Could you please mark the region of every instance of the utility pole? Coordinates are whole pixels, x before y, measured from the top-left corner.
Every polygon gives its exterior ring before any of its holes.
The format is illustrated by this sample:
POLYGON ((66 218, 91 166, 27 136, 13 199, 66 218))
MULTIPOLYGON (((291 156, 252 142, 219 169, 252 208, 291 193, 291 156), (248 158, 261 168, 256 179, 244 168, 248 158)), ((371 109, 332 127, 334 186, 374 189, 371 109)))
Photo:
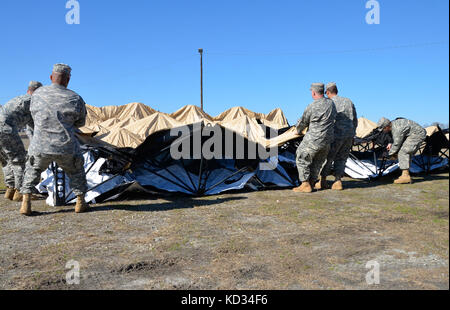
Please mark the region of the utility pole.
POLYGON ((204 111, 203 100, 203 49, 199 49, 200 57, 201 74, 201 110, 204 111))

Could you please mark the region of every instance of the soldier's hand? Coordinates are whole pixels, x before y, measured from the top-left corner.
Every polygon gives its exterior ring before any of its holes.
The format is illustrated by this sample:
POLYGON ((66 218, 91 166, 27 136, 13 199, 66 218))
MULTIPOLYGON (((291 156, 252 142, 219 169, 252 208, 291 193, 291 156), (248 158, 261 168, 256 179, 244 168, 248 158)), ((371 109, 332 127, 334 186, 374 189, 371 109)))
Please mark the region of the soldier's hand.
POLYGON ((387 149, 389 152, 392 148, 392 144, 388 144, 387 149))

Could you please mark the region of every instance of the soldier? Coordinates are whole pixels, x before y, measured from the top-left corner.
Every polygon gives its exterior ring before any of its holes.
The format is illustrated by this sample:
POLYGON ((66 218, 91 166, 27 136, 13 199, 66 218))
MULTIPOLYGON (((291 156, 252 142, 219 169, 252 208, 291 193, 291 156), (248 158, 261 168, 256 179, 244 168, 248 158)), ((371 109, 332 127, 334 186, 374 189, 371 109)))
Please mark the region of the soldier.
POLYGON ((0 150, 0 162, 2 165, 3 169, 2 169, 4 176, 4 183, 6 184, 7 188, 5 192, 5 198, 10 200, 12 196, 13 198, 14 192, 14 173, 10 165, 7 160, 7 156, 0 150))
POLYGON ((297 151, 297 166, 299 173, 299 178, 302 183, 300 187, 294 189, 295 192, 311 193, 315 184, 318 180, 321 169, 327 157, 331 143, 333 142, 334 130, 334 126, 336 115, 336 108, 334 102, 330 99, 324 97, 324 84, 320 83, 314 83, 311 87, 311 91, 314 102, 307 107, 302 117, 296 125, 299 135, 307 128, 309 129, 304 138, 297 151))
POLYGON ((20 191, 22 184, 26 158, 26 153, 24 145, 19 135, 19 131, 26 128, 33 128, 33 120, 30 111, 31 96, 36 90, 42 86, 41 82, 32 81, 29 85, 26 95, 20 96, 14 98, 4 105, 0 111, 0 149, 5 156, 6 164, 3 169, 5 176, 5 183, 7 187, 5 198, 11 200, 19 202, 23 199, 20 191))
POLYGON ((20 213, 28 216, 32 214, 30 194, 40 179, 41 172, 54 162, 63 169, 70 179, 70 185, 78 199, 75 208, 76 213, 81 213, 87 211, 89 206, 85 202, 85 194, 87 190, 86 176, 84 169, 84 162, 79 143, 75 136, 75 128, 84 126, 86 118, 86 110, 85 103, 79 95, 67 88, 71 75, 71 68, 64 64, 55 64, 50 78, 53 84, 39 88, 33 95, 30 109, 35 123, 33 138, 30 145, 23 184, 21 192, 24 196, 20 213))
POLYGON ((399 165, 402 172, 402 176, 393 183, 397 184, 411 184, 412 180, 409 171, 412 158, 416 153, 426 138, 426 130, 418 124, 410 120, 401 118, 391 121, 383 117, 378 123, 379 129, 387 133, 391 132, 393 137, 393 144, 389 144, 387 148, 389 152, 389 156, 394 156, 398 154, 399 165))
POLYGON ((358 124, 357 113, 354 105, 350 99, 338 96, 338 89, 336 83, 332 82, 332 83, 327 84, 326 91, 327 97, 333 100, 335 104, 337 112, 336 120, 334 128, 334 141, 330 149, 326 163, 322 171, 320 181, 316 185, 316 190, 325 189, 328 187, 326 178, 330 175, 334 162, 334 168, 335 182, 332 187, 333 190, 343 190, 342 178, 345 174, 345 167, 352 147, 358 124))

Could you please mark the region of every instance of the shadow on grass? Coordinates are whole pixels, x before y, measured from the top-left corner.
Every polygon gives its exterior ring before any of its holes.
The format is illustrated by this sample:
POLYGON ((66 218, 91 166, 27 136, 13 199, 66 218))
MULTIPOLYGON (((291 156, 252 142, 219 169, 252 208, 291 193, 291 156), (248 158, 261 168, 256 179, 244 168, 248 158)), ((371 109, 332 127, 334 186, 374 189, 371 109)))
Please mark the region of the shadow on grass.
MULTIPOLYGON (((97 212, 102 212, 116 210, 120 210, 134 212, 162 212, 179 209, 192 209, 196 207, 201 207, 221 204, 233 201, 244 200, 248 197, 239 196, 235 197, 221 198, 209 200, 190 198, 192 197, 178 197, 174 198, 169 202, 156 203, 152 204, 147 203, 134 205, 130 204, 107 205, 99 206, 91 206, 88 213, 97 212)), ((32 213, 32 217, 47 216, 57 214, 74 213, 74 208, 64 207, 64 209, 50 212, 41 212, 35 211, 32 213)))
MULTIPOLYGON (((207 199, 204 197, 201 199, 193 197, 173 194, 150 196, 146 193, 139 195, 129 195, 129 198, 134 200, 136 204, 127 204, 126 200, 118 201, 116 205, 112 202, 108 203, 111 205, 92 205, 89 212, 102 212, 116 210, 121 210, 133 212, 162 212, 179 209, 191 209, 197 207, 216 205, 229 202, 248 199, 248 197, 242 196, 238 196, 222 198, 218 195, 215 200, 213 195, 207 199), (169 201, 163 202, 149 203, 149 200, 155 200, 161 198, 169 201)), ((346 189, 364 189, 390 185, 401 173, 396 173, 370 181, 366 181, 347 179, 343 182, 346 189)), ((418 183, 442 180, 449 180, 449 176, 441 174, 419 175, 413 177, 414 183, 418 183)), ((36 217, 57 214, 74 213, 74 207, 64 207, 56 211, 46 212, 40 212, 36 211, 31 215, 36 217)), ((243 190, 231 192, 228 194, 246 194, 254 191, 243 189, 243 190)), ((260 191, 284 191, 288 188, 268 188, 260 191)))
MULTIPOLYGON (((391 175, 381 177, 377 179, 369 181, 357 180, 345 180, 344 183, 345 188, 350 189, 356 189, 360 188, 364 189, 371 188, 393 184, 395 179, 399 177, 400 173, 391 175)), ((412 176, 413 184, 428 182, 433 181, 445 180, 449 180, 449 176, 439 175, 434 175, 422 175, 412 176)))

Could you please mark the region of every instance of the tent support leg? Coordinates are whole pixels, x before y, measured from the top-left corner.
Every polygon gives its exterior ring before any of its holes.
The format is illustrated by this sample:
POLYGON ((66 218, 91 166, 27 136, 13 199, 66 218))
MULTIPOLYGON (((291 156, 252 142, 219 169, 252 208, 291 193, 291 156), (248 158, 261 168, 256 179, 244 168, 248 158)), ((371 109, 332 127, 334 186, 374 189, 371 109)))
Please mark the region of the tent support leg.
MULTIPOLYGON (((98 184, 92 188, 87 191, 86 193, 90 192, 96 189, 104 184, 105 184, 120 175, 121 174, 117 174, 115 175, 109 179, 99 184, 98 184)), ((70 200, 69 198, 70 196, 73 192, 73 191, 67 196, 66 200, 66 204, 68 204, 70 200)))

